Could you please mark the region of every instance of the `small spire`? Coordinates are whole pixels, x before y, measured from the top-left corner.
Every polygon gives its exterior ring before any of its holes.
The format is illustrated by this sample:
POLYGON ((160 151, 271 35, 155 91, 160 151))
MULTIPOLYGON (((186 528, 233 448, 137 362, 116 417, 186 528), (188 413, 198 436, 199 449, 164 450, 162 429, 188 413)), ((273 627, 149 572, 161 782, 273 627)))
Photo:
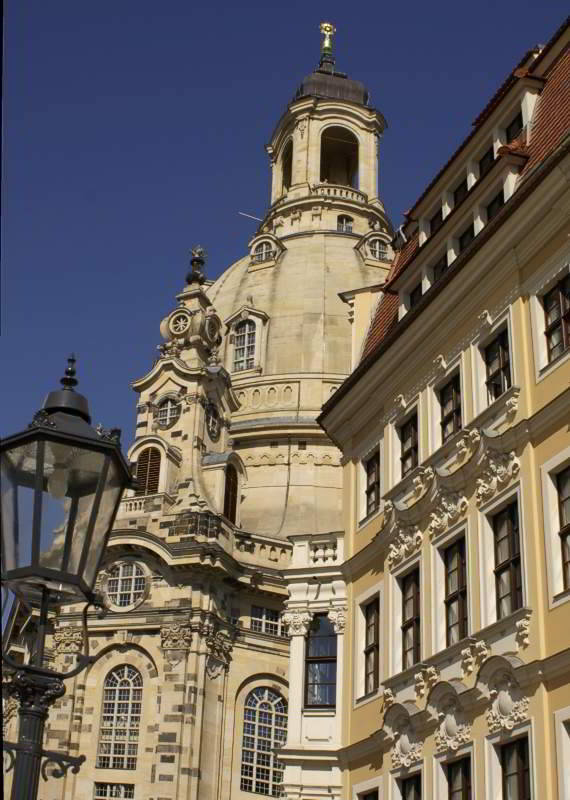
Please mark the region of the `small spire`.
POLYGON ((206 259, 206 252, 203 247, 196 245, 191 250, 191 260, 190 258, 191 271, 186 275, 186 280, 189 285, 196 283, 203 284, 206 278, 203 269, 206 259))
POLYGON ((336 33, 336 29, 332 23, 328 22, 322 22, 320 25, 320 31, 323 36, 323 39, 321 45, 321 53, 320 66, 322 67, 326 64, 334 65, 335 61, 332 52, 333 49, 332 44, 332 36, 336 33))
POLYGON ((78 384, 78 380, 75 378, 76 372, 75 367, 76 359, 73 353, 67 358, 68 365, 65 370, 65 374, 60 380, 60 382, 65 389, 73 391, 73 388, 78 384))

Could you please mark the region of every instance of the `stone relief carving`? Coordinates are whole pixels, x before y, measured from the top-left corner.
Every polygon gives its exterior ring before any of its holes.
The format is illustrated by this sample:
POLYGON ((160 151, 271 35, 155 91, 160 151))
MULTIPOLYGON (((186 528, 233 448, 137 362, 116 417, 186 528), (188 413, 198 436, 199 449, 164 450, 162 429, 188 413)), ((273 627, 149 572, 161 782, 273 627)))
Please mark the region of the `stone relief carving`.
POLYGON ((208 677, 212 679, 218 677, 222 671, 228 671, 230 663, 232 659, 231 654, 233 647, 233 643, 229 636, 220 631, 209 633, 206 639, 206 646, 208 650, 208 655, 206 663, 206 670, 208 677))
POLYGON ((450 750, 454 752, 458 750, 460 746, 470 741, 471 737, 471 727, 464 721, 462 713, 456 700, 451 700, 444 705, 439 713, 440 724, 435 734, 436 751, 441 752, 450 750))
POLYGON ((394 703, 394 695, 391 689, 384 689, 383 698, 383 705, 384 711, 391 707, 394 703))
POLYGON ((307 611, 287 611, 282 614, 281 618, 283 623, 286 627, 289 636, 306 635, 313 615, 307 611))
POLYGON ((484 456, 482 461, 483 471, 481 476, 476 480, 476 502, 478 506, 493 496, 500 488, 508 483, 511 479, 517 476, 520 470, 520 463, 514 451, 505 453, 490 449, 484 456))
POLYGON ((479 445, 481 436, 479 431, 476 429, 472 429, 467 431, 464 431, 462 436, 456 444, 456 446, 459 458, 464 459, 471 457, 479 445))
POLYGON ((344 633, 345 624, 346 620, 346 607, 339 607, 333 609, 328 612, 328 616, 329 620, 333 623, 335 633, 340 634, 344 633))
POLYGON ((414 494, 418 497, 427 491, 428 486, 430 485, 434 478, 434 470, 430 467, 420 467, 417 475, 413 478, 414 494))
POLYGON ((412 731, 411 725, 408 720, 401 720, 397 726, 395 732, 395 742, 392 754, 392 768, 409 767, 416 763, 420 762, 422 758, 422 743, 417 740, 412 731))
POLYGON ((416 698, 418 700, 424 696, 439 680, 440 674, 438 669, 433 666, 428 667, 424 667, 414 675, 416 698))
POLYGON ((400 413, 406 410, 407 404, 405 398, 403 394, 399 394, 394 400, 394 409, 396 413, 400 413))
POLYGON ((457 521, 460 517, 466 513, 468 508, 468 502, 466 497, 456 492, 452 492, 444 490, 439 490, 435 499, 438 509, 430 514, 431 520, 428 529, 430 537, 443 531, 450 525, 457 521))
POLYGON ((411 555, 419 549, 423 539, 423 535, 416 526, 400 527, 400 532, 394 542, 391 543, 386 561, 389 570, 392 571, 394 567, 407 557, 411 555))
POLYGON ((190 648, 192 640, 192 632, 189 626, 179 623, 172 623, 161 627, 160 631, 161 639, 161 646, 163 650, 186 650, 190 648))
POLYGON ((505 404, 507 417, 511 418, 515 416, 518 410, 518 395, 514 395, 514 396, 508 399, 505 404))
POLYGON ((82 651, 83 645, 83 632, 81 628, 71 627, 62 627, 55 631, 54 636, 54 650, 56 654, 63 654, 78 653, 82 651))
POLYGON ((482 327, 485 328, 491 328, 493 321, 489 311, 486 309, 478 315, 478 318, 482 327))
POLYGON ((463 677, 470 675, 491 655, 491 650, 483 640, 477 640, 470 643, 469 647, 461 650, 461 665, 463 677))
POLYGON ((514 679, 508 674, 504 672, 495 683, 491 690, 492 706, 486 710, 486 716, 488 727, 491 733, 502 731, 511 731, 516 723, 527 720, 528 714, 529 699, 521 691, 514 679))
POLYGON ((520 649, 528 647, 529 643, 529 637, 530 621, 532 613, 529 609, 525 613, 523 618, 516 622, 516 634, 515 636, 519 650, 520 649))
POLYGON ((447 363, 443 355, 439 354, 433 361, 433 365, 436 373, 443 373, 447 367, 447 363))

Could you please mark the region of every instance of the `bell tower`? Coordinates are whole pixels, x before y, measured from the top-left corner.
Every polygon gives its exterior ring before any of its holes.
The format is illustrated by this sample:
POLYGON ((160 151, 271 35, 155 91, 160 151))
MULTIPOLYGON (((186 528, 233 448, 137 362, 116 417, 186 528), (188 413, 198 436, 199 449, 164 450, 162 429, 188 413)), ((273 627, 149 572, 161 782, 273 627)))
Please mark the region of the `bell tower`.
POLYGON ((352 232, 363 235, 371 230, 386 230, 390 228, 378 194, 378 141, 386 126, 384 115, 369 105, 369 95, 364 85, 336 69, 332 41, 336 30, 331 23, 323 22, 320 27, 322 38, 320 62, 316 70, 304 79, 284 114, 279 121, 266 148, 270 157, 272 170, 271 205, 261 227, 266 232, 279 232, 279 228, 286 227, 291 214, 297 230, 342 230, 342 218, 349 218, 352 232))

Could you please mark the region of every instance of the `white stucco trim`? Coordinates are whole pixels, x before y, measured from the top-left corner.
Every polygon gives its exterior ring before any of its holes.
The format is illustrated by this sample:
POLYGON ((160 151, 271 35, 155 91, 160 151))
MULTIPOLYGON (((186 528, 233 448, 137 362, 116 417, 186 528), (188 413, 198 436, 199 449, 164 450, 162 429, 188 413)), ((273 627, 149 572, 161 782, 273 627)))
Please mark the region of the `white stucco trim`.
POLYGON ((461 538, 465 539, 466 570, 467 582, 468 628, 467 635, 471 634, 473 616, 472 612, 473 604, 473 576, 478 579, 473 568, 470 557, 472 550, 471 546, 473 535, 470 531, 469 520, 463 520, 432 541, 433 548, 431 562, 431 581, 433 600, 431 607, 431 626, 432 640, 431 644, 433 655, 447 648, 446 637, 445 592, 445 567, 443 555, 445 549, 455 541, 461 538))
POLYGON ((389 782, 389 789, 388 800, 404 800, 401 789, 401 782, 407 778, 411 778, 419 774, 421 774, 422 794, 425 794, 425 773, 423 761, 416 766, 410 768, 399 768, 390 773, 389 782))
POLYGON ((384 679, 397 675, 404 670, 402 662, 402 594, 401 583, 403 578, 414 569, 419 568, 420 580, 420 662, 425 651, 426 605, 425 578, 424 561, 418 553, 413 557, 407 560, 389 575, 389 593, 390 601, 388 611, 386 615, 386 623, 389 629, 388 646, 389 651, 388 658, 385 662, 389 672, 384 679))
POLYGON ((360 800, 366 794, 375 790, 378 790, 378 800, 382 800, 382 775, 360 782, 352 786, 352 800, 360 800))
POLYGON ((353 662, 355 666, 353 680, 353 706, 359 706, 377 698, 382 691, 381 685, 384 678, 385 667, 384 662, 384 634, 382 622, 384 607, 384 590, 383 579, 357 596, 354 601, 354 632, 353 637, 354 649, 353 662), (365 624, 364 607, 373 600, 376 596, 379 601, 379 618, 378 622, 379 630, 379 686, 376 691, 368 695, 364 696, 365 681, 364 666, 365 624))
POLYGON ((561 558, 560 524, 556 478, 557 473, 570 464, 570 446, 566 448, 540 466, 543 507, 544 538, 548 586, 548 597, 549 609, 570 601, 570 593, 557 598, 560 593, 564 591, 561 558))

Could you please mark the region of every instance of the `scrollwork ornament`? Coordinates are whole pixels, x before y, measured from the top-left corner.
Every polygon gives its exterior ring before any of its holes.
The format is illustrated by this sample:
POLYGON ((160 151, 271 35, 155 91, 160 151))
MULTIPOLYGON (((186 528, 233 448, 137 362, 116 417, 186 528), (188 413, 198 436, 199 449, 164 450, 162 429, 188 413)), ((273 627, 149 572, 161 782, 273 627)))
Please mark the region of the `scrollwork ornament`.
POLYGON ((332 609, 328 613, 328 618, 333 624, 334 629, 336 634, 340 634, 344 633, 346 618, 346 607, 341 607, 332 609))
POLYGON ((391 689, 385 688, 383 695, 383 707, 385 711, 387 710, 394 704, 395 700, 393 692, 391 689))
POLYGON ((161 639, 161 646, 163 650, 189 650, 192 640, 192 632, 189 626, 181 623, 172 623, 161 627, 160 631, 161 639))
POLYGON ((422 669, 414 675, 416 698, 419 699, 423 697, 439 680, 440 674, 438 669, 433 666, 422 668, 422 669))
POLYGON ((55 645, 54 649, 57 654, 73 654, 81 652, 83 645, 83 632, 81 628, 69 627, 62 627, 54 632, 54 641, 55 645))
POLYGON ((483 640, 477 640, 470 643, 469 647, 461 650, 461 664, 463 677, 470 675, 491 655, 491 650, 483 640))
POLYGON ((479 506, 495 494, 499 488, 507 484, 511 479, 516 477, 520 470, 520 463, 514 451, 507 453, 500 452, 495 450, 489 450, 485 455, 482 462, 483 472, 476 482, 476 503, 479 506))
POLYGON ((456 752, 463 745, 468 743, 471 739, 471 726, 461 721, 460 714, 456 702, 451 702, 451 703, 439 713, 440 724, 435 734, 436 751, 441 752, 449 751, 456 752))
POLYGON ((528 718, 529 698, 523 695, 515 681, 508 675, 499 680, 491 692, 493 700, 491 707, 487 709, 486 716, 489 732, 494 733, 502 731, 511 731, 517 723, 522 722, 528 718))
POLYGON ((431 513, 431 521, 428 527, 428 530, 431 537, 445 530, 447 526, 457 521, 468 510, 468 502, 466 498, 458 493, 441 490, 436 496, 435 501, 438 507, 436 511, 431 513))
POLYGON ((459 459, 466 459, 471 457, 479 445, 480 441, 480 433, 476 428, 463 432, 463 434, 456 444, 459 459))
POLYGON ((530 630, 530 621, 532 612, 529 610, 524 613, 523 618, 516 622, 516 633, 515 637, 519 648, 527 648, 530 642, 529 636, 530 630))
POLYGON ((400 528, 400 532, 393 543, 391 543, 386 561, 390 572, 398 564, 420 548, 423 538, 422 534, 415 525, 408 528, 400 528))
POLYGON ((228 671, 232 658, 231 654, 233 647, 233 643, 229 636, 220 631, 209 633, 206 639, 206 646, 209 653, 206 664, 206 672, 211 679, 218 677, 222 671, 228 671))
POLYGON ((433 480, 434 476, 434 470, 430 467, 420 467, 417 475, 413 478, 414 492, 417 497, 421 496, 427 489, 429 485, 433 480))
POLYGON ((312 614, 307 611, 287 611, 282 614, 281 619, 287 630, 289 636, 303 636, 307 634, 312 618, 312 614))

